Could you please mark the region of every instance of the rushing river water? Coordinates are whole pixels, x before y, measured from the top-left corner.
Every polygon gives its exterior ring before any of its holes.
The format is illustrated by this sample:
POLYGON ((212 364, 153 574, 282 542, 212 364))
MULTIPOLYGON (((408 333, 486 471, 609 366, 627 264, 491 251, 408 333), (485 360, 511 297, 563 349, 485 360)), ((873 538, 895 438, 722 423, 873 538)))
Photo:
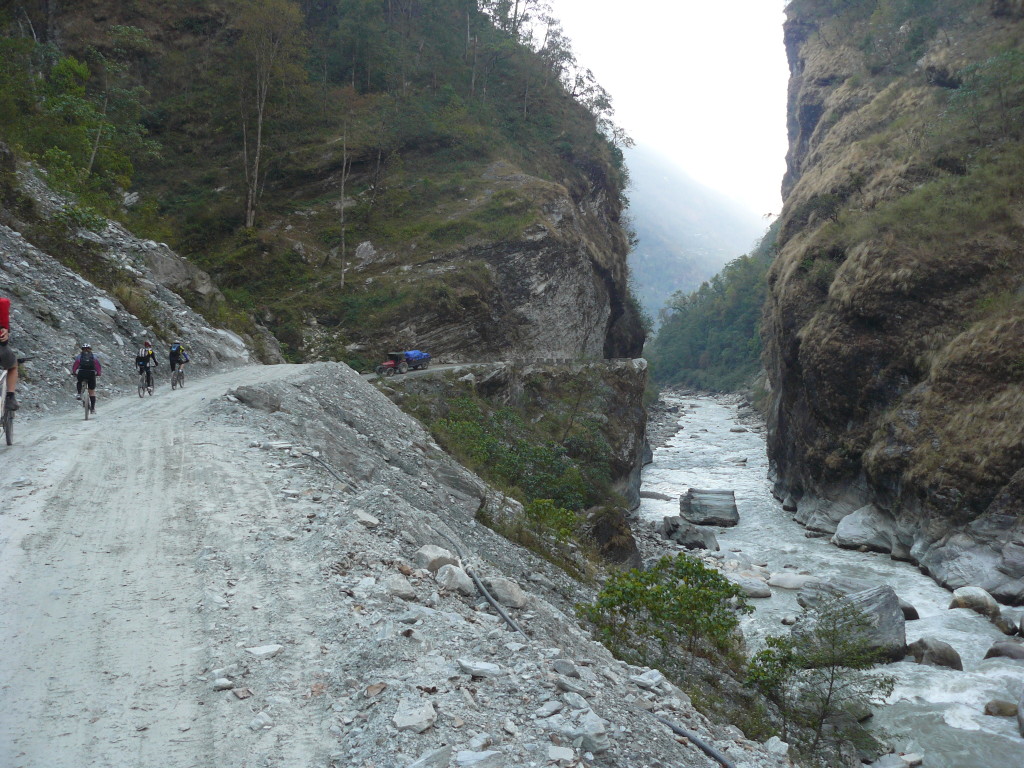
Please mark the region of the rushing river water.
MULTIPOLYGON (((741 551, 756 563, 765 563, 773 573, 789 569, 821 577, 848 576, 893 586, 898 595, 916 608, 921 618, 906 624, 907 643, 926 635, 950 643, 962 657, 964 672, 901 661, 883 668, 898 679, 897 685, 886 706, 877 708, 869 726, 897 751, 923 753, 925 768, 1024 768, 1024 745, 1015 718, 985 716, 984 705, 995 698, 1016 703, 1024 685, 1024 662, 1002 658, 982 659, 993 642, 1006 638, 990 621, 967 609, 948 609, 951 595, 910 564, 893 561, 887 555, 838 549, 825 538, 807 538, 804 531, 771 495, 764 437, 760 430, 733 432, 738 426, 736 404, 725 398, 666 396, 667 403, 680 405, 679 422, 682 428, 665 446, 655 450, 653 463, 644 468, 642 489, 679 497, 688 487, 734 489, 741 522, 733 528, 715 530, 722 551, 741 551)), ((799 613, 795 592, 775 588, 771 598, 750 601, 757 611, 745 620, 744 630, 755 646, 757 637, 789 631, 781 623, 782 617, 799 613)), ((666 515, 678 515, 678 502, 642 499, 641 518, 658 522, 666 515)))

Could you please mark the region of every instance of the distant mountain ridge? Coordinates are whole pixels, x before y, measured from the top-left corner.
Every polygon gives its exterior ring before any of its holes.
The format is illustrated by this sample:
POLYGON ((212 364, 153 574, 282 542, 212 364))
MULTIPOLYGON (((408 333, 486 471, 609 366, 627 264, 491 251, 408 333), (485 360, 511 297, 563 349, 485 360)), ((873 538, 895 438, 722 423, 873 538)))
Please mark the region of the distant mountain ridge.
POLYGON ((639 241, 629 258, 635 292, 644 310, 657 321, 658 314, 676 291, 692 292, 719 271, 726 263, 752 250, 766 226, 757 217, 734 201, 694 180, 664 157, 648 147, 637 146, 624 151, 632 182, 627 193, 630 201, 629 214, 639 241))

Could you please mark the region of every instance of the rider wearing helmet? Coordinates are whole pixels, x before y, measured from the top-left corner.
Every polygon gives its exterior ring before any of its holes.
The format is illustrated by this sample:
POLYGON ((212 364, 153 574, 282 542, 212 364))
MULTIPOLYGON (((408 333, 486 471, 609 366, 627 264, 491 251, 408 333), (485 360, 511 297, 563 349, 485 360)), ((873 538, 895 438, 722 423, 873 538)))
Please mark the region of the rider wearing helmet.
POLYGON ((172 375, 177 368, 189 362, 190 358, 186 348, 180 341, 176 341, 169 347, 169 359, 172 375))
POLYGON ((6 298, 0 298, 0 367, 7 371, 7 392, 2 394, 5 398, 5 408, 12 411, 18 410, 19 406, 16 400, 15 392, 18 378, 17 355, 9 345, 9 316, 10 300, 6 298))
POLYGON ((144 340, 143 345, 139 350, 136 359, 136 364, 140 374, 145 372, 146 378, 146 387, 153 388, 152 367, 159 365, 150 340, 144 340))
POLYGON ((76 399, 81 399, 83 383, 87 385, 88 395, 90 399, 90 411, 95 414, 96 398, 95 391, 97 378, 101 375, 101 363, 98 353, 93 353, 91 345, 87 342, 82 342, 80 353, 75 357, 71 373, 77 377, 77 392, 76 399))

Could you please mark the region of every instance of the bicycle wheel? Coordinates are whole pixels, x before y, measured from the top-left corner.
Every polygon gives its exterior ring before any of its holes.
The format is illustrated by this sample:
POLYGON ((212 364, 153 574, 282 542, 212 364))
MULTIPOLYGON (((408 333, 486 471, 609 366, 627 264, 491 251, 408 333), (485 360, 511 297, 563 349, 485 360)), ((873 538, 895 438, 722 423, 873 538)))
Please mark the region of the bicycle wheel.
POLYGON ((6 445, 11 446, 13 443, 13 412, 9 410, 5 409, 0 419, 0 423, 4 432, 6 445))
POLYGON ((141 373, 139 377, 138 388, 138 394, 141 399, 145 396, 146 386, 145 375, 141 373))
POLYGON ((172 371, 171 384, 172 390, 176 389, 178 385, 178 375, 177 371, 172 371))
POLYGON ((84 420, 88 420, 90 415, 91 402, 91 398, 88 394, 88 390, 82 395, 82 400, 84 415, 84 420))

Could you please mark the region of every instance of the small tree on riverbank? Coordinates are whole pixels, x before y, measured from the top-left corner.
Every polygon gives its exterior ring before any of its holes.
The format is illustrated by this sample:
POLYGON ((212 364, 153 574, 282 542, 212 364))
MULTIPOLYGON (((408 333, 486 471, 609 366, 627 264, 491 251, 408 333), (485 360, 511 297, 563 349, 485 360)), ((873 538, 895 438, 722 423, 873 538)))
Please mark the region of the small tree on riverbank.
POLYGON ((666 671, 685 669, 693 655, 715 657, 736 652, 739 644, 736 632, 740 615, 753 610, 744 602, 740 588, 714 570, 706 567, 696 558, 681 553, 674 557, 666 556, 648 570, 635 570, 613 573, 593 603, 577 606, 577 613, 593 625, 600 640, 619 658, 631 663, 656 666, 666 671))
POLYGON ((879 702, 891 693, 895 683, 894 676, 869 673, 870 669, 885 660, 883 652, 871 645, 866 633, 871 626, 870 619, 844 597, 837 597, 824 601, 813 609, 806 609, 790 636, 769 636, 765 648, 753 657, 748 669, 747 682, 775 704, 782 718, 782 738, 809 754, 815 753, 825 734, 825 726, 857 706, 879 702))

